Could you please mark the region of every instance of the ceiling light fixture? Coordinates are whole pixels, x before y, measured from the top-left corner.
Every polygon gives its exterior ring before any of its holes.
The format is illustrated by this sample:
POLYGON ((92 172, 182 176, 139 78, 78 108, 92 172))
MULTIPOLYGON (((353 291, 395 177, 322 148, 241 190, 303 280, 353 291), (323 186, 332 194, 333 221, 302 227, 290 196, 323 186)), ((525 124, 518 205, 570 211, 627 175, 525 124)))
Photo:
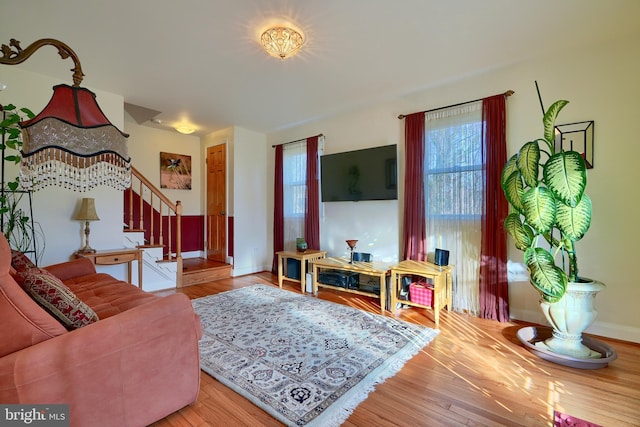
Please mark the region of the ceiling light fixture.
POLYGON ((187 125, 180 125, 175 127, 175 130, 182 134, 183 134, 187 135, 192 133, 196 131, 195 130, 194 128, 187 125))
POLYGON ((304 37, 300 32, 290 27, 276 26, 268 29, 262 33, 260 42, 265 51, 270 55, 283 60, 296 54, 304 43, 304 37))

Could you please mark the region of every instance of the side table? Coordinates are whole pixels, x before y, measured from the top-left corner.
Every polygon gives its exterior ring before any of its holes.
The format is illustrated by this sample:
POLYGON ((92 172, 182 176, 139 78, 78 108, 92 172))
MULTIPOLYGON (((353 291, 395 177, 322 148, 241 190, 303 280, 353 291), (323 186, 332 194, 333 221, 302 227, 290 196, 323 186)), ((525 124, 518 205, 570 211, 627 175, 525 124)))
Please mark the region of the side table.
POLYGON ((138 270, 138 287, 142 289, 142 272, 143 268, 142 259, 143 250, 136 248, 121 248, 123 249, 97 250, 96 252, 90 253, 74 252, 74 258, 88 258, 96 265, 114 265, 127 263, 128 279, 129 283, 132 283, 132 262, 137 260, 138 270))
MULTIPOLYGON (((433 280, 433 306, 435 325, 439 325, 439 313, 442 308, 446 306, 448 311, 451 311, 452 299, 452 265, 445 266, 441 266, 425 261, 405 260, 390 268, 391 274, 391 309, 395 314, 397 303, 399 302, 398 297, 401 287, 400 278, 405 275, 413 275, 422 277, 433 280)), ((401 300, 402 304, 424 308, 432 308, 407 300, 401 300)))
POLYGON ((305 294, 306 278, 305 280, 306 272, 306 267, 307 261, 311 261, 324 258, 326 257, 326 251, 308 249, 304 252, 290 251, 280 251, 276 253, 278 260, 278 284, 281 289, 285 277, 289 280, 296 282, 300 282, 301 286, 301 293, 305 294), (300 261, 301 265, 300 271, 301 275, 300 280, 293 278, 284 275, 283 263, 290 258, 295 259, 300 261))
POLYGON ((386 303, 386 276, 388 269, 388 264, 356 261, 351 262, 347 259, 336 258, 330 257, 312 262, 313 270, 313 294, 317 296, 319 287, 334 289, 334 290, 379 298, 381 310, 381 314, 385 315, 386 303), (350 289, 319 282, 318 280, 321 269, 336 270, 358 273, 378 278, 380 285, 379 293, 364 291, 356 289, 350 289))

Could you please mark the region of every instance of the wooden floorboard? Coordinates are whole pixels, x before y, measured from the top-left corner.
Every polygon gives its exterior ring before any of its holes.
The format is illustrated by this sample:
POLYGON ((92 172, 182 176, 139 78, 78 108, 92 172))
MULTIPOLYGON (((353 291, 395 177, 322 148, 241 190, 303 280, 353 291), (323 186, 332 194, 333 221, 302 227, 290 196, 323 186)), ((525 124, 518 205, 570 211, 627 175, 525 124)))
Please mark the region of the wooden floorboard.
MULTIPOLYGON (((398 374, 382 383, 360 404, 343 425, 347 427, 357 426, 551 426, 555 409, 606 427, 640 426, 640 345, 597 337, 617 350, 618 358, 606 368, 595 370, 579 370, 547 362, 530 353, 519 342, 515 334, 523 323, 502 323, 446 311, 440 315, 440 333, 424 350, 409 361, 398 374)), ((279 422, 205 373, 201 373, 200 395, 197 402, 155 423, 155 427, 246 426, 282 426, 279 422)), ((162 295, 180 291, 192 299, 259 283, 277 285, 277 278, 270 273, 262 273, 158 292, 162 295)), ((321 288, 319 298, 378 313, 380 308, 375 299, 321 288)), ((401 319, 435 328, 431 311, 412 308, 398 314, 401 319)), ((299 284, 285 281, 284 289, 300 293, 299 284)))

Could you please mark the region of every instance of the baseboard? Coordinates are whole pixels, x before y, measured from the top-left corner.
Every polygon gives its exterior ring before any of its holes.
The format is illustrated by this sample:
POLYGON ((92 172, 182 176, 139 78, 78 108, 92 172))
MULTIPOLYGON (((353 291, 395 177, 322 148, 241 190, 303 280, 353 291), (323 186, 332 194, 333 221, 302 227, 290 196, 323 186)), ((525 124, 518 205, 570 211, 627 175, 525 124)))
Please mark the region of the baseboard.
MULTIPOLYGON (((631 327, 612 323, 599 321, 597 319, 585 332, 589 334, 604 337, 635 343, 640 343, 640 328, 631 327)), ((510 319, 531 322, 544 325, 549 325, 544 316, 541 312, 525 310, 510 310, 510 319)))
POLYGON ((619 325, 606 322, 599 322, 596 320, 587 331, 587 333, 599 336, 612 338, 635 343, 640 343, 640 328, 619 325))
POLYGON ((232 273, 232 277, 236 277, 253 274, 259 273, 265 271, 271 271, 271 266, 264 266, 266 265, 255 267, 239 267, 234 264, 232 273))

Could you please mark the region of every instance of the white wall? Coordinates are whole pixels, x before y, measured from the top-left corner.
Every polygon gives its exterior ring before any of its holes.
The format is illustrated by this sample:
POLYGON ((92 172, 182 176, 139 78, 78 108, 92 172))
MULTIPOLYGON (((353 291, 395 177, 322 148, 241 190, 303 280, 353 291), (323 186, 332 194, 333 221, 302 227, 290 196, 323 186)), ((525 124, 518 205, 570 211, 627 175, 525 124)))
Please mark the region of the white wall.
MULTIPOLYGON (((358 239, 356 250, 371 253, 375 261, 397 262, 400 242, 399 228, 400 206, 402 186, 399 185, 398 200, 346 202, 327 202, 321 204, 320 247, 328 252, 329 256, 341 256, 349 253, 345 240, 350 239, 358 239)), ((403 133, 398 130, 399 120, 388 111, 387 106, 356 112, 342 116, 315 122, 300 127, 267 135, 269 144, 279 144, 306 138, 320 133, 324 135, 324 144, 323 155, 372 147, 396 144, 398 149, 398 163, 400 168, 403 164, 404 154, 404 146, 401 138, 403 133)), ((273 176, 274 150, 270 149, 269 154, 270 185, 269 210, 272 219, 273 215, 273 176)), ((402 180, 402 176, 399 172, 398 180, 402 180)), ((273 228, 270 223, 270 237, 273 228)))
POLYGON ((233 187, 232 192, 234 196, 233 206, 234 224, 234 260, 233 275, 237 276, 271 269, 271 257, 272 247, 264 244, 269 241, 269 215, 267 211, 269 193, 265 177, 269 172, 265 161, 267 148, 265 135, 238 127, 234 127, 233 162, 233 187))
POLYGON ((125 124, 124 131, 130 135, 128 143, 129 154, 132 160, 132 164, 167 197, 174 202, 181 201, 184 215, 202 215, 203 209, 200 189, 204 168, 204 161, 200 151, 200 137, 180 134, 172 130, 158 129, 139 125, 125 112, 125 124), (191 166, 192 190, 160 189, 160 152, 165 152, 191 156, 191 166))
MULTIPOLYGON (((268 134, 267 144, 276 144, 322 133, 326 135, 325 154, 394 143, 399 143, 399 202, 381 206, 368 202, 339 205, 325 204, 321 230, 321 246, 335 256, 345 252, 339 243, 346 238, 358 238, 366 246, 371 245, 373 254, 399 254, 402 213, 404 154, 404 121, 398 120, 396 116, 490 96, 511 89, 517 93, 507 100, 507 139, 509 156, 516 152, 522 144, 542 134, 542 114, 534 83, 538 81, 546 108, 558 98, 571 101, 561 114, 558 124, 595 120, 595 168, 589 171, 588 193, 592 198, 594 209, 592 226, 586 237, 578 243, 580 275, 604 281, 608 288, 595 300, 600 314, 589 332, 611 337, 640 342, 640 318, 637 314, 637 303, 640 299, 640 289, 635 268, 635 248, 640 237, 640 229, 634 224, 640 205, 636 186, 640 181, 640 169, 636 165, 640 152, 640 146, 637 142, 640 92, 640 45, 634 40, 619 40, 611 43, 518 64, 399 98, 377 107, 319 120, 293 128, 268 134), (365 230, 379 230, 384 236, 369 237, 365 230)), ((513 318, 545 323, 537 306, 539 296, 527 280, 513 276, 510 283, 510 310, 513 318)), ((509 259, 521 269, 522 255, 509 240, 509 259)), ((269 151, 269 170, 273 170, 273 152, 269 151)), ((273 212, 271 189, 269 212, 273 212)), ((271 173, 270 188, 274 185, 271 173)))
MULTIPOLYGON (((34 219, 42 225, 45 235, 45 251, 38 265, 47 265, 68 260, 74 252, 84 246, 84 223, 72 219, 82 197, 94 197, 100 221, 91 223, 90 245, 96 249, 118 248, 123 246, 122 226, 122 212, 123 200, 121 192, 109 187, 101 186, 87 192, 81 193, 59 187, 48 187, 33 193, 34 219)), ((37 114, 41 111, 51 98, 53 86, 62 83, 72 84, 70 74, 68 82, 56 80, 46 76, 21 70, 17 67, 4 66, 0 67, 0 80, 9 87, 0 93, 0 104, 12 103, 19 107, 27 107, 37 114)), ((123 130, 123 97, 94 89, 89 86, 83 86, 95 92, 99 104, 105 114, 116 127, 123 130)), ((117 266, 122 268, 114 269, 112 273, 120 278, 125 278, 124 266, 117 266)), ((17 176, 17 167, 11 175, 10 170, 7 176, 17 176)))
MULTIPOLYGON (((264 160, 267 156, 266 135, 238 127, 233 127, 214 132, 202 138, 202 154, 204 159, 207 147, 223 143, 227 143, 227 215, 233 217, 234 225, 233 242, 234 250, 232 275, 235 277, 271 269, 271 253, 272 245, 268 247, 269 237, 268 193, 266 177, 268 173, 267 164, 264 160)), ((206 182, 202 179, 203 200, 206 200, 206 182)))

